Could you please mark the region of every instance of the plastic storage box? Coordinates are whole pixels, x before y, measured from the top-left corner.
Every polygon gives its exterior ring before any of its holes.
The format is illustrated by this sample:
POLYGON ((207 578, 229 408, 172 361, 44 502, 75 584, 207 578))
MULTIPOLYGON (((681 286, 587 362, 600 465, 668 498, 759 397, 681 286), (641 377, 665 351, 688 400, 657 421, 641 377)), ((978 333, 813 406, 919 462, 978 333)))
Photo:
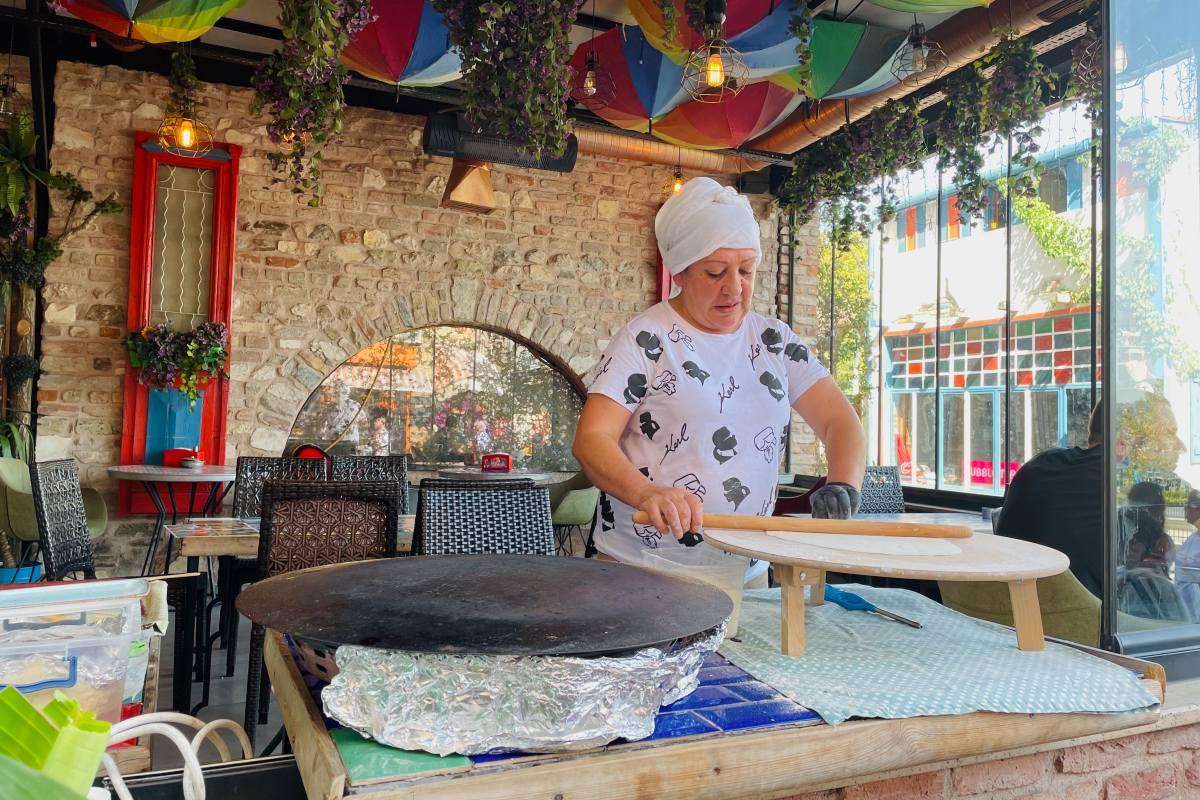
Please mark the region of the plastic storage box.
POLYGON ((132 579, 33 587, 0 591, 0 686, 13 685, 39 709, 51 700, 56 689, 79 701, 82 708, 109 722, 119 722, 131 644, 139 637, 141 623, 140 600, 147 590, 146 580, 132 579))

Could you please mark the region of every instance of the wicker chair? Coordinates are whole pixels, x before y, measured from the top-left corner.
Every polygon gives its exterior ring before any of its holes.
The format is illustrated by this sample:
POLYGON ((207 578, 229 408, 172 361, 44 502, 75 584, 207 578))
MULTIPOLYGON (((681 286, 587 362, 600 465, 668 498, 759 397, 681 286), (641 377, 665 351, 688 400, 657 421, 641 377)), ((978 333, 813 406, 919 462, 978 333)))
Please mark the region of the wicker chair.
POLYGON ((78 465, 73 458, 40 462, 30 465, 30 480, 39 535, 39 545, 46 579, 52 581, 64 580, 73 573, 81 571, 86 578, 95 579, 94 557, 80 482, 78 465))
POLYGON ((904 499, 899 477, 898 467, 893 466, 867 466, 861 493, 861 502, 857 514, 868 514, 899 513, 905 510, 904 499))
MULTIPOLYGON (((233 515, 240 518, 256 518, 261 516, 263 484, 268 480, 324 481, 328 476, 328 460, 324 458, 312 458, 299 456, 275 457, 241 456, 237 461, 234 491, 233 515)), ((255 580, 257 573, 257 560, 252 558, 227 559, 224 564, 232 564, 232 568, 222 570, 217 591, 220 598, 220 612, 217 635, 226 651, 226 677, 232 676, 236 665, 238 616, 235 607, 236 598, 244 584, 255 580)))
POLYGON ((548 489, 534 485, 527 479, 508 481, 422 481, 419 497, 413 552, 417 555, 477 554, 482 553, 554 555, 555 543, 548 489))
POLYGON ((403 455, 373 456, 344 456, 336 455, 331 458, 330 478, 335 481, 365 481, 396 480, 400 482, 402 489, 400 514, 408 514, 407 503, 407 458, 403 455))
MULTIPOLYGON (((306 568, 396 555, 396 535, 401 498, 400 484, 394 481, 354 482, 271 481, 264 483, 262 494, 262 513, 257 564, 260 579, 306 568)), ((251 633, 245 717, 245 730, 253 743, 257 725, 266 722, 270 699, 269 685, 263 667, 264 629, 255 623, 251 633)))

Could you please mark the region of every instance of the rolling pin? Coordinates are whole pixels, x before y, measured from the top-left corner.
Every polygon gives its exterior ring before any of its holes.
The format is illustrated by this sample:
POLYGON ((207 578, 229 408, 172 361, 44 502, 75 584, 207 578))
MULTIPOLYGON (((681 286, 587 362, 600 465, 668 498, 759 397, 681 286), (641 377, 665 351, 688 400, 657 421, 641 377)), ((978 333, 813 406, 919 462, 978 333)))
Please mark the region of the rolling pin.
MULTIPOLYGON (((973 534, 967 526, 955 525, 859 520, 816 519, 789 517, 720 514, 704 514, 705 527, 725 529, 807 533, 930 538, 960 539, 971 538, 973 534)), ((649 514, 638 510, 633 516, 633 522, 642 525, 650 524, 649 514)))

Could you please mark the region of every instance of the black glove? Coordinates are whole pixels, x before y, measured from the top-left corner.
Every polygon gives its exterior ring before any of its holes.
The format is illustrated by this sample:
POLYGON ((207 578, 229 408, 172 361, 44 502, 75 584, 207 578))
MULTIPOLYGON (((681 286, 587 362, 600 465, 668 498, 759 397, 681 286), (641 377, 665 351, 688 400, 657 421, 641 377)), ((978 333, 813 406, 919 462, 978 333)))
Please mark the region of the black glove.
POLYGON ((835 482, 827 484, 816 491, 810 497, 813 519, 847 519, 857 512, 861 501, 861 496, 858 489, 846 483, 835 482))

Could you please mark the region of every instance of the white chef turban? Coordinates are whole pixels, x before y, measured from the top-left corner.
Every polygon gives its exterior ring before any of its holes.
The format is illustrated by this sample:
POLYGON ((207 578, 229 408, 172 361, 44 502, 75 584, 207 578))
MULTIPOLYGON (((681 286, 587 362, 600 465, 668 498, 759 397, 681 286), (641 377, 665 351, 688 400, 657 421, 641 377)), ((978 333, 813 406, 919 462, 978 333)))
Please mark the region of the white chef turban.
POLYGON ((679 192, 670 197, 658 212, 655 221, 655 234, 664 265, 673 277, 721 248, 754 249, 757 259, 761 258, 760 230, 748 200, 731 187, 725 187, 709 177, 697 177, 688 181, 679 192))

